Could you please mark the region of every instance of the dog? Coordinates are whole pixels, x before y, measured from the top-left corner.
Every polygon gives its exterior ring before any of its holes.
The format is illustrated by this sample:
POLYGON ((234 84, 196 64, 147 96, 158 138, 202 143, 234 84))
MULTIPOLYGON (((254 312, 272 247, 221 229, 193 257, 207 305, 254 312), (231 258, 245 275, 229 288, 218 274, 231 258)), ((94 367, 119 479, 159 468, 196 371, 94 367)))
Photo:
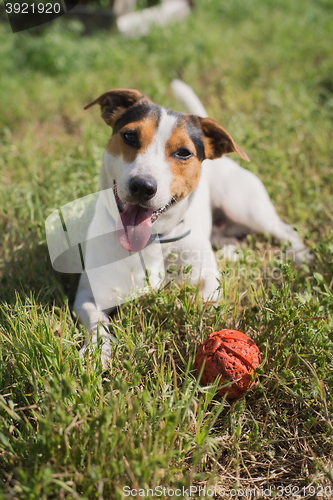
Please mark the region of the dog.
MULTIPOLYGON (((207 115, 201 103, 190 87, 176 79, 172 84, 175 96, 184 106, 188 114, 172 111, 155 104, 138 90, 122 89, 107 91, 84 108, 100 105, 103 120, 112 128, 112 135, 107 144, 100 173, 100 194, 96 205, 94 217, 89 227, 85 257, 87 270, 100 266, 101 272, 93 278, 98 282, 99 308, 91 289, 92 284, 88 270, 81 275, 73 310, 90 335, 92 348, 96 348, 99 334, 102 341, 102 363, 105 368, 111 357, 111 337, 108 329, 110 312, 116 307, 112 298, 118 285, 129 279, 129 262, 123 255, 135 256, 145 251, 154 276, 172 265, 176 270, 190 263, 192 267, 191 279, 194 284, 199 284, 203 300, 219 301, 219 273, 212 246, 235 248, 238 240, 251 232, 268 233, 281 242, 290 242, 295 261, 300 262, 306 258, 307 252, 297 233, 279 218, 261 181, 249 171, 241 167, 226 155, 234 153, 247 162, 249 158, 225 129, 207 115), (103 265, 118 252, 119 256, 111 276, 104 277, 103 265), (94 234, 117 234, 116 239, 92 245, 94 234), (157 235, 161 252, 150 242, 152 234, 157 235)), ((80 352, 82 357, 89 346, 89 338, 80 352)))

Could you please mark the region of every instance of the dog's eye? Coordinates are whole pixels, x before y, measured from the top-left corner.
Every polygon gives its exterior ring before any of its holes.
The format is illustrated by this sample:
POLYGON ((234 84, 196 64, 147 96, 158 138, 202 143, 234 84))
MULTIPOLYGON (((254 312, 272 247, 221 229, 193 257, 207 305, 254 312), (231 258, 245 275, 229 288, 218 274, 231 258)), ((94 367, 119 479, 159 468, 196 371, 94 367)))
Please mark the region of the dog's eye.
POLYGON ((124 141, 128 144, 134 146, 136 146, 138 142, 137 135, 135 132, 130 131, 128 132, 124 132, 122 135, 124 141))
POLYGON ((175 153, 176 158, 182 159, 183 160, 188 159, 193 156, 193 152, 192 154, 188 149, 184 148, 180 149, 175 153))

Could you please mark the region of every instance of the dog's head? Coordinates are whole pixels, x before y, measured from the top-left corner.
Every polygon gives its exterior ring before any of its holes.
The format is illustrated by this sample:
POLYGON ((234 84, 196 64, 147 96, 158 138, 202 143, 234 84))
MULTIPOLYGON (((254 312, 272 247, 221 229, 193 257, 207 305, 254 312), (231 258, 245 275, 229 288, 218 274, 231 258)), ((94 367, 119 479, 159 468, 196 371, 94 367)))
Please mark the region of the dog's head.
POLYGON ((118 89, 108 91, 86 106, 85 110, 96 104, 100 105, 103 119, 114 130, 106 148, 105 159, 105 177, 102 181, 103 187, 113 187, 121 218, 121 224, 125 227, 124 238, 119 238, 120 243, 128 250, 139 250, 145 246, 150 235, 152 224, 175 203, 186 198, 193 192, 199 181, 201 164, 204 159, 215 159, 225 154, 234 152, 247 161, 248 157, 234 141, 227 131, 211 119, 175 112, 156 105, 138 91, 127 89, 118 89), (134 227, 135 245, 129 242, 126 228, 134 227))

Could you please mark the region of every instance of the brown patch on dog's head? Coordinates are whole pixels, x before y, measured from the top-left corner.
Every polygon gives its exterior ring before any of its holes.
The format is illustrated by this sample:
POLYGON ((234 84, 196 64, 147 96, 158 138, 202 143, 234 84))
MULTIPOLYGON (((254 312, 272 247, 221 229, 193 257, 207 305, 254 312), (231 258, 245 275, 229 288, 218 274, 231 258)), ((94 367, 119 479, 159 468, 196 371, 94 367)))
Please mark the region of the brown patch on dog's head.
POLYGON ((133 162, 137 156, 144 153, 153 140, 156 130, 156 118, 152 117, 148 117, 138 123, 131 123, 121 128, 121 130, 113 134, 107 144, 106 149, 107 152, 114 157, 122 156, 124 162, 129 163, 133 162), (128 141, 127 137, 133 137, 132 142, 128 141))
POLYGON ((114 124, 113 133, 107 145, 106 149, 109 154, 115 157, 122 155, 124 161, 128 163, 133 162, 136 157, 144 152, 153 141, 159 121, 160 111, 158 106, 149 103, 141 100, 139 104, 127 110, 118 117, 114 124))
POLYGON ((234 141, 228 132, 212 119, 210 118, 199 118, 201 127, 203 134, 203 138, 205 146, 205 158, 210 159, 216 159, 226 154, 235 152, 243 159, 248 162, 250 161, 246 154, 234 141))
POLYGON ((188 196, 195 188, 199 182, 202 159, 198 153, 194 138, 190 135, 189 128, 193 130, 193 127, 189 127, 191 120, 185 118, 180 125, 175 127, 171 136, 168 140, 166 144, 165 154, 172 173, 172 181, 170 187, 170 193, 172 197, 177 196, 178 201, 188 196))

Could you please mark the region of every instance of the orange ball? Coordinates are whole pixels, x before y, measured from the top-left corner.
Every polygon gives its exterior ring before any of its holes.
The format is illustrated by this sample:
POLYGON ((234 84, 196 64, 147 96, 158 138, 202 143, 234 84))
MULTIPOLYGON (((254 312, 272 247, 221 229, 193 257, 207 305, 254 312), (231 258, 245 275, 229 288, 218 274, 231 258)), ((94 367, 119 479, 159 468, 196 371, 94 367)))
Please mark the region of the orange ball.
POLYGON ((205 362, 200 381, 201 385, 205 386, 214 382, 218 377, 220 378, 219 385, 223 385, 227 382, 232 382, 232 385, 221 389, 216 392, 220 397, 226 394, 228 398, 238 398, 254 384, 251 380, 251 375, 260 364, 261 360, 260 352, 254 341, 244 334, 235 330, 223 330, 209 334, 208 338, 199 345, 196 355, 194 366, 197 376, 199 376, 204 360, 205 362))

